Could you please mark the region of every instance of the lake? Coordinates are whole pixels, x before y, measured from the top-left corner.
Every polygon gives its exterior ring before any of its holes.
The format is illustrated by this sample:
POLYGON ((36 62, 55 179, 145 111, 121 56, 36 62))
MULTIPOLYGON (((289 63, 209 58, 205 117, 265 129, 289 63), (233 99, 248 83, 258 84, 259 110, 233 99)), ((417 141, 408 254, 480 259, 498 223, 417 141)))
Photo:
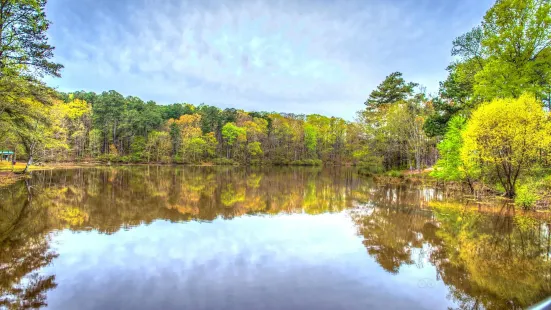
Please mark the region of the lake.
POLYGON ((527 307, 551 295, 551 235, 549 221, 525 216, 517 210, 513 216, 508 206, 486 207, 453 199, 445 191, 414 184, 382 184, 355 174, 353 169, 321 168, 263 168, 152 166, 122 166, 32 172, 31 178, 0 190, 0 307, 11 309, 31 308, 74 309, 444 309, 511 309, 527 307))

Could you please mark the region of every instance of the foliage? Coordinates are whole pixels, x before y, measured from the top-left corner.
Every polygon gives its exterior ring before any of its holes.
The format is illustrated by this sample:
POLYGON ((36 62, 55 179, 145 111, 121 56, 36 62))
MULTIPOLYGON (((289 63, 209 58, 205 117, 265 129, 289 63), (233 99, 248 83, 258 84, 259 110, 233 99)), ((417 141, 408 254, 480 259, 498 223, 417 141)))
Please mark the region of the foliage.
POLYGON ((475 75, 474 93, 487 100, 499 97, 517 97, 526 92, 534 93, 539 99, 548 93, 551 81, 551 2, 544 0, 500 0, 485 14, 482 26, 482 33, 480 44, 484 52, 486 60, 482 70, 475 75))
MULTIPOLYGON (((382 83, 385 87, 379 87, 385 89, 391 85, 395 88, 391 93, 402 93, 395 102, 383 101, 371 101, 376 105, 368 105, 366 109, 358 114, 359 118, 359 123, 363 125, 363 130, 367 141, 362 143, 355 151, 357 159, 363 154, 367 157, 362 160, 365 172, 370 171, 400 169, 406 168, 419 170, 423 167, 432 165, 434 158, 430 156, 433 152, 435 141, 427 136, 423 128, 426 118, 432 110, 432 105, 422 92, 414 93, 413 88, 417 84, 401 80, 399 83, 386 81, 382 83), (377 168, 379 162, 382 163, 382 169, 377 168)), ((386 79, 395 80, 396 73, 386 79)), ((395 96, 388 96, 388 98, 395 98, 395 96)))
POLYGON ((46 18, 45 13, 46 0, 26 0, 22 1, 2 0, 0 7, 0 45, 0 76, 37 75, 41 76, 45 75, 60 76, 59 72, 64 66, 50 61, 53 56, 54 47, 48 44, 48 38, 47 33, 50 23, 46 18))
POLYGON ((543 101, 547 100, 550 108, 551 106, 551 2, 544 0, 499 0, 486 13, 481 24, 453 41, 452 55, 456 58, 448 68, 449 73, 446 80, 440 83, 440 97, 444 101, 427 120, 425 129, 429 135, 443 135, 443 129, 452 116, 458 113, 466 116, 482 102, 498 98, 517 98, 524 93, 531 93, 543 101))
POLYGON ((394 178, 403 177, 403 175, 401 171, 397 170, 391 170, 385 173, 385 174, 390 177, 396 177, 394 178))
POLYGON ((382 83, 378 85, 376 89, 371 92, 368 99, 366 100, 365 105, 372 108, 377 108, 389 104, 404 100, 413 94, 415 88, 418 84, 411 82, 406 83, 402 77, 402 73, 398 72, 393 72, 384 79, 382 83))
POLYGON ((515 200, 515 205, 527 210, 532 209, 537 201, 540 197, 536 192, 536 187, 526 184, 517 187, 515 200))
POLYGON ((260 142, 253 142, 247 145, 247 149, 251 157, 257 157, 263 154, 263 151, 262 151, 260 142))
POLYGON ((450 181, 466 181, 472 191, 474 191, 473 182, 479 175, 478 167, 479 166, 465 163, 461 156, 461 151, 464 144, 462 134, 466 125, 466 119, 456 114, 448 124, 448 128, 443 140, 437 146, 440 157, 436 163, 434 169, 431 173, 431 176, 441 180, 450 181))
POLYGON ((529 172, 541 157, 541 150, 545 149, 546 145, 548 124, 549 120, 541 105, 533 96, 524 95, 517 99, 496 99, 489 103, 484 104, 474 111, 462 136, 464 143, 461 153, 461 158, 464 163, 475 165, 480 165, 487 177, 495 177, 504 188, 507 196, 514 197, 517 180, 529 172))

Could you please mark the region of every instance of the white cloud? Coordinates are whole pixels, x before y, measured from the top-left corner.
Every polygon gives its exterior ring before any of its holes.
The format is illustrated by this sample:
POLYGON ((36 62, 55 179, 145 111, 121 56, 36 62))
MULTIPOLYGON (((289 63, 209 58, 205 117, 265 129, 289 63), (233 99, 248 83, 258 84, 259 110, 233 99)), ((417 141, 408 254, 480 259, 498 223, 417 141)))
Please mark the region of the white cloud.
POLYGON ((134 95, 164 103, 185 101, 197 104, 203 102, 223 107, 301 113, 319 113, 352 119, 355 111, 362 108, 362 103, 370 91, 390 72, 403 71, 406 78, 420 81, 432 90, 436 89, 438 80, 445 76, 444 69, 449 60, 449 50, 453 37, 469 28, 480 19, 487 6, 472 7, 476 0, 454 5, 423 1, 219 1, 206 2, 150 1, 120 1, 116 7, 83 1, 68 7, 71 12, 60 12, 65 0, 52 0, 50 17, 54 23, 51 36, 56 47, 57 59, 65 65, 62 79, 49 82, 63 90, 83 89, 97 91, 114 89, 126 95, 134 95), (466 21, 458 24, 455 19, 466 21))

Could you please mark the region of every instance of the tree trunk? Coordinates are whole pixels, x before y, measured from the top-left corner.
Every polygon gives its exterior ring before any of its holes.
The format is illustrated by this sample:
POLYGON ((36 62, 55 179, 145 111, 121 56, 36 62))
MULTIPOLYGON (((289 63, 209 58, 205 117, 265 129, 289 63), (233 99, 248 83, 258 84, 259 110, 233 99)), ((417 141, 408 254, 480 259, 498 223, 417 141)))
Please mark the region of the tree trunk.
POLYGON ((474 196, 475 191, 473 183, 471 179, 469 178, 466 179, 466 180, 471 192, 471 194, 473 194, 474 196))
POLYGON ((23 171, 24 174, 27 173, 30 166, 30 164, 31 166, 33 162, 33 158, 32 154, 30 155, 24 170, 23 171))

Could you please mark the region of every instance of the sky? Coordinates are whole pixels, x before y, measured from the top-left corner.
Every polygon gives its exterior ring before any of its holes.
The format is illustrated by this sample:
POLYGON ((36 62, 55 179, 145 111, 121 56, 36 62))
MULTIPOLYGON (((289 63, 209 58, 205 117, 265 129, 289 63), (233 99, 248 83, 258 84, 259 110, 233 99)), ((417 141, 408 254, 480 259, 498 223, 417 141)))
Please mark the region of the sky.
POLYGON ((111 90, 164 104, 179 103, 206 104, 249 111, 270 111, 309 114, 315 113, 353 120, 371 91, 391 72, 400 71, 406 80, 421 83, 429 93, 437 93, 439 81, 445 79, 447 65, 453 60, 450 54, 453 39, 477 25, 494 0, 290 0, 286 1, 222 0, 185 1, 175 0, 49 0, 46 9, 47 16, 52 22, 49 32, 50 42, 56 47, 54 60, 64 65, 61 78, 47 78, 45 82, 61 91, 85 90, 99 92, 111 90))

